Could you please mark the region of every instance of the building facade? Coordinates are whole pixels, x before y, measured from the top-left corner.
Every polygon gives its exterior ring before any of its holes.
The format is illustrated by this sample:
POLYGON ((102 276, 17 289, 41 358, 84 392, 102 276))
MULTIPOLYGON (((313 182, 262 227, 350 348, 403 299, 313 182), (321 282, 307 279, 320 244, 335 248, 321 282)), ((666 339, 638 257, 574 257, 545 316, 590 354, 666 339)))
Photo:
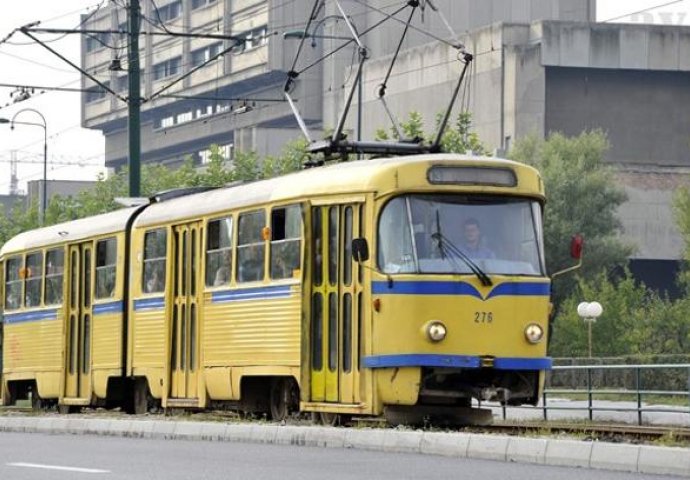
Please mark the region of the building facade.
MULTIPOLYGON (((647 280, 671 276, 681 256, 682 242, 672 219, 672 191, 690 180, 690 112, 683 107, 690 99, 690 29, 686 27, 595 23, 596 0, 436 0, 443 17, 426 5, 416 16, 390 77, 386 98, 395 115, 403 119, 414 109, 431 123, 446 106, 461 69, 455 48, 437 39, 458 38, 475 57, 468 79, 467 103, 479 138, 499 154, 508 150, 514 141, 529 134, 545 136, 554 131, 570 135, 597 128, 607 132, 611 145, 607 158, 629 198, 620 210, 625 240, 637 247, 631 267, 647 280)), ((312 0, 157 0, 142 0, 143 16, 142 81, 143 105, 142 145, 144 162, 176 163, 190 154, 202 165, 206 149, 212 142, 225 147, 230 157, 235 149, 277 154, 287 140, 301 135, 287 103, 258 101, 283 98, 283 86, 294 57, 296 29, 303 29, 312 0), (157 35, 165 30, 222 33, 248 39, 245 43, 156 96, 159 91, 231 42, 157 35)), ((369 58, 364 66, 361 111, 363 138, 372 138, 375 130, 390 124, 375 92, 385 76, 404 26, 393 19, 373 28, 405 2, 341 0, 358 32, 372 31, 363 37, 369 58)), ((314 137, 335 127, 354 75, 358 51, 351 45, 298 76, 293 96, 314 137)), ((127 104, 111 96, 84 94, 83 126, 102 130, 106 138, 106 165, 117 169, 127 163, 127 104)), ((333 2, 326 2, 313 24, 296 71, 340 45, 348 31, 333 2)), ((119 92, 126 93, 127 73, 107 70, 117 57, 126 69, 122 51, 103 46, 124 46, 126 35, 99 43, 85 37, 82 62, 85 68, 108 80, 119 92)), ((124 29, 125 10, 115 4, 88 19, 84 28, 124 29)), ((357 95, 345 129, 350 135, 357 130, 357 95)))

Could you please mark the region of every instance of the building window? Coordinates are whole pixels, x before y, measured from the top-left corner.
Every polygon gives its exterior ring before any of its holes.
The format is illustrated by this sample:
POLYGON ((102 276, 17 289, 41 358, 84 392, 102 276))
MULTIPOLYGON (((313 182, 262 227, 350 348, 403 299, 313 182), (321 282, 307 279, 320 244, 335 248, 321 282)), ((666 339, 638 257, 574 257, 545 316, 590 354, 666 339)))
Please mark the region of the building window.
MULTIPOLYGON (((107 97, 107 92, 104 88, 99 85, 95 85, 88 88, 85 93, 85 102, 90 103, 102 100, 107 97)), ((102 82, 107 86, 109 85, 109 82, 102 82)))
POLYGON ((157 24, 165 23, 180 17, 182 9, 182 5, 181 0, 177 0, 172 2, 165 5, 159 5, 157 8, 154 3, 154 11, 152 17, 152 21, 157 24))
POLYGON ((222 42, 218 42, 203 48, 198 49, 191 52, 191 63, 192 68, 196 67, 208 61, 212 58, 219 54, 222 50, 223 46, 222 42))
POLYGON ((97 242, 96 255, 96 299, 113 297, 115 295, 116 277, 117 253, 117 242, 115 238, 112 238, 97 242))
POLYGON ((171 76, 179 74, 181 71, 181 66, 182 60, 181 55, 164 61, 153 66, 153 70, 154 80, 159 80, 171 76))
POLYGON ((194 9, 202 8, 202 7, 213 4, 217 2, 217 0, 191 0, 191 8, 194 9))
POLYGON ((46 256, 45 291, 45 305, 61 304, 63 300, 63 286, 64 264, 64 251, 61 249, 55 249, 47 252, 46 256))
POLYGON ((277 279, 292 278, 295 271, 300 269, 301 220, 301 208, 297 205, 287 207, 277 208, 272 211, 271 218, 271 254, 270 259, 271 279, 277 279))
MULTIPOLYGON (((225 161, 229 161, 232 160, 234 152, 234 144, 228 144, 224 145, 219 145, 219 152, 225 161)), ((203 165, 210 163, 211 159, 211 153, 212 153, 210 149, 206 149, 198 152, 199 163, 203 165)))
POLYGON ((151 293, 162 292, 165 286, 166 262, 167 233, 165 229, 158 229, 150 231, 145 234, 144 245, 144 253, 142 283, 142 289, 144 293, 151 293))
POLYGON ((242 44, 239 45, 235 51, 237 53, 243 53, 268 44, 267 26, 264 26, 256 28, 252 30, 241 33, 239 36, 245 40, 242 44))
MULTIPOLYGON (((129 87, 129 75, 124 75, 122 76, 116 77, 115 84, 115 90, 118 92, 124 92, 128 91, 129 87)), ((143 85, 145 82, 145 70, 142 68, 140 71, 141 84, 143 85)))
POLYGON ((110 37, 110 33, 91 33, 87 35, 85 43, 86 47, 86 52, 91 52, 109 46, 110 37))

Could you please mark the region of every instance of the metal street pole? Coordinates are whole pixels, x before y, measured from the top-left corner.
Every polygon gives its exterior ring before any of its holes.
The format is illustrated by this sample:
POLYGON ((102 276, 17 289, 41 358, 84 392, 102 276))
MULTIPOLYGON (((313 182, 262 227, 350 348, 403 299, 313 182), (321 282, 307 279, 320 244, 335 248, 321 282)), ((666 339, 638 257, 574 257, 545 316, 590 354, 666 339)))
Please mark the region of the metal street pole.
POLYGON ((140 197, 140 174, 141 164, 140 160, 141 148, 140 123, 141 109, 140 74, 139 51, 140 11, 139 0, 129 0, 129 31, 128 54, 129 93, 128 104, 129 115, 128 119, 129 141, 129 157, 128 161, 129 173, 129 197, 140 197))
POLYGON ((45 214, 47 207, 47 164, 48 160, 47 139, 47 123, 45 117, 37 110, 30 108, 26 108, 16 112, 10 120, 4 118, 0 118, 0 123, 9 123, 11 129, 14 129, 14 125, 18 124, 21 125, 38 126, 44 129, 43 160, 43 175, 39 214, 39 223, 42 227, 45 222, 45 214), (38 115, 42 119, 43 123, 15 121, 16 117, 23 112, 32 112, 38 115))

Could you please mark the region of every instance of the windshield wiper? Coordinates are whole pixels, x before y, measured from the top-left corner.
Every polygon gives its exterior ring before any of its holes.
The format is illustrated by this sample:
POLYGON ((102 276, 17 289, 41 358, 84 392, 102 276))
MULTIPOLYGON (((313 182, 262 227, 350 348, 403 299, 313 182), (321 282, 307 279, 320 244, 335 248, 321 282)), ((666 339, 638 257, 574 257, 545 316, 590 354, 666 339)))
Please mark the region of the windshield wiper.
POLYGON ((493 282, 487 274, 472 260, 439 231, 437 224, 437 231, 431 235, 432 239, 436 240, 443 257, 445 250, 452 254, 452 258, 458 258, 462 260, 478 278, 483 286, 492 286, 493 282))

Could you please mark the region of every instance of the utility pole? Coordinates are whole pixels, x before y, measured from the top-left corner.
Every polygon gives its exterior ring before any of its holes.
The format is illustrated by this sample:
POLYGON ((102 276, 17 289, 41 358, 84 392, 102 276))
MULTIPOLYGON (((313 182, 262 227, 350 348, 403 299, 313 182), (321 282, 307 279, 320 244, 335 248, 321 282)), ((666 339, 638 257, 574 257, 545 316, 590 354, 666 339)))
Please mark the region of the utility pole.
POLYGON ((129 176, 129 197, 140 197, 141 143, 141 108, 139 46, 140 12, 139 0, 130 0, 129 4, 128 21, 129 25, 128 62, 129 95, 128 104, 129 154, 128 162, 129 176))

